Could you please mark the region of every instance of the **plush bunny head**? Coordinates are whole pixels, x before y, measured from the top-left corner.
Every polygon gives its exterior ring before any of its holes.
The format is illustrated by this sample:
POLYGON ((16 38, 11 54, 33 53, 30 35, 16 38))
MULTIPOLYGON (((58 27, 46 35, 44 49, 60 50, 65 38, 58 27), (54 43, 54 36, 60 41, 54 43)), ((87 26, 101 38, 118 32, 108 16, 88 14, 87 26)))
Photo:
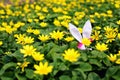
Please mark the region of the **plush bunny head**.
POLYGON ((82 44, 82 38, 87 38, 91 40, 93 40, 89 37, 91 36, 92 28, 91 24, 89 20, 87 20, 83 27, 82 36, 81 34, 77 28, 77 27, 70 23, 69 24, 69 30, 72 35, 79 43, 78 44, 78 48, 82 50, 85 50, 86 48, 84 44, 82 44))

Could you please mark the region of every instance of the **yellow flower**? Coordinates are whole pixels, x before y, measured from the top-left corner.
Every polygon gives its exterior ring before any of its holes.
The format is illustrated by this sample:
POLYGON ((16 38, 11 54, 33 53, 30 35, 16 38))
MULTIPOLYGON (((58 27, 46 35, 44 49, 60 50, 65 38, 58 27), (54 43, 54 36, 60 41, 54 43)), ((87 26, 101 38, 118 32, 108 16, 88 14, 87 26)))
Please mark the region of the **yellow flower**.
POLYGON ((117 54, 119 57, 120 55, 120 49, 117 54))
POLYGON ((43 7, 42 10, 44 12, 48 12, 48 11, 47 7, 43 7))
POLYGON ((15 24, 14 25, 15 28, 19 28, 19 27, 24 25, 24 23, 20 22, 18 22, 15 24))
POLYGON ((80 23, 76 20, 74 20, 75 25, 78 25, 80 23))
POLYGON ((34 19, 35 22, 38 22, 40 20, 38 19, 34 19))
POLYGON ((69 21, 65 20, 61 22, 61 25, 67 28, 68 28, 68 22, 69 21))
POLYGON ((4 27, 0 27, 0 31, 5 31, 5 28, 4 27))
POLYGON ((1 42, 0 40, 0 47, 3 43, 2 40, 1 42))
POLYGON ((102 44, 98 43, 97 43, 95 47, 96 47, 96 49, 100 51, 104 51, 108 49, 107 45, 103 43, 102 44))
POLYGON ((107 15, 106 13, 101 13, 100 15, 104 17, 108 16, 107 15))
POLYGON ((108 26, 106 27, 104 27, 104 29, 106 32, 107 33, 111 32, 111 31, 114 29, 108 26))
POLYGON ((47 75, 48 73, 52 72, 53 66, 48 66, 48 62, 44 62, 46 63, 44 64, 41 62, 40 61, 39 65, 34 65, 34 68, 37 70, 33 71, 37 74, 43 75, 47 75))
POLYGON ((37 10, 41 10, 41 7, 38 5, 36 5, 35 8, 37 10))
POLYGON ((72 37, 67 37, 64 39, 68 42, 73 41, 75 39, 72 37))
POLYGON ((97 30, 100 30, 102 28, 99 26, 95 26, 96 31, 97 30))
POLYGON ((5 28, 6 32, 10 34, 14 31, 12 27, 10 26, 6 26, 5 28))
POLYGON ((33 30, 30 26, 27 30, 28 33, 33 33, 33 30))
POLYGON ((120 64, 120 59, 117 59, 115 63, 118 64, 120 64))
POLYGON ((85 16, 85 12, 75 12, 75 15, 79 21, 81 19, 85 16))
POLYGON ((91 23, 95 23, 95 20, 94 19, 90 19, 91 23))
POLYGON ((91 42, 88 38, 83 38, 82 40, 82 44, 87 45, 85 46, 89 46, 91 43, 91 42))
POLYGON ((120 39, 120 34, 119 32, 117 37, 120 39))
POLYGON ((116 39, 114 39, 116 36, 117 35, 116 32, 110 31, 112 32, 110 32, 105 35, 107 38, 108 39, 106 43, 114 41, 116 39))
POLYGON ((120 8, 120 7, 119 3, 115 3, 115 7, 118 8, 120 8))
POLYGON ((120 25, 120 20, 116 22, 118 23, 116 24, 120 25))
POLYGON ((34 38, 32 38, 27 36, 25 37, 24 38, 24 44, 29 44, 34 42, 34 38))
POLYGON ((24 72, 24 68, 28 66, 28 64, 29 64, 31 63, 26 61, 22 63, 17 63, 18 67, 19 65, 21 69, 22 67, 22 72, 24 72))
POLYGON ((54 7, 52 8, 53 12, 57 13, 58 12, 62 12, 62 8, 58 7, 59 8, 54 7))
POLYGON ((33 34, 38 35, 40 34, 40 31, 38 29, 34 29, 33 32, 33 34))
POLYGON ((120 54, 120 50, 119 49, 118 54, 120 54))
POLYGON ((56 19, 55 19, 53 23, 54 23, 55 26, 61 26, 60 21, 56 19))
POLYGON ((100 18, 100 14, 97 12, 95 12, 94 15, 98 17, 99 18, 100 18))
POLYGON ((11 26, 15 25, 14 24, 13 21, 10 21, 9 24, 11 26))
POLYGON ((2 22, 2 26, 5 26, 3 27, 7 26, 7 23, 6 22, 2 22))
POLYGON ((0 14, 5 14, 5 11, 1 9, 0 12, 0 14))
POLYGON ((58 29, 57 31, 54 31, 51 33, 50 34, 53 39, 58 40, 62 39, 64 35, 62 31, 61 33, 58 29))
POLYGON ((94 7, 92 6, 89 7, 91 8, 89 9, 94 10, 94 7))
POLYGON ((41 54, 40 52, 36 52, 32 54, 32 57, 35 59, 33 60, 40 61, 44 59, 44 54, 41 54))
POLYGON ((78 28, 79 32, 82 33, 82 28, 78 28))
POLYGON ((17 34, 13 36, 17 38, 17 40, 16 38, 17 43, 24 44, 29 44, 34 42, 34 38, 29 37, 24 34, 18 34, 20 35, 17 34))
POLYGON ((25 34, 18 34, 20 35, 17 34, 15 35, 14 35, 17 39, 16 38, 17 43, 19 43, 24 44, 24 40, 25 34))
POLYGON ((112 14, 112 10, 108 10, 107 12, 108 14, 112 14))
POLYGON ((112 55, 114 54, 110 54, 110 56, 107 56, 111 62, 115 62, 117 58, 117 55, 116 54, 112 55))
POLYGON ((96 31, 96 29, 93 36, 92 34, 92 39, 95 40, 99 40, 102 36, 101 34, 100 36, 100 31, 96 31))
POLYGON ((23 46, 23 49, 20 49, 20 52, 24 54, 24 57, 29 56, 31 56, 34 52, 35 54, 36 49, 32 46, 28 45, 23 46))
POLYGON ((47 23, 43 22, 41 22, 40 25, 42 27, 46 27, 47 25, 47 23))
POLYGON ((109 17, 113 17, 113 15, 111 14, 106 15, 109 17))
POLYGON ((79 54, 77 50, 76 52, 74 49, 69 49, 64 51, 66 52, 63 54, 61 55, 63 55, 65 60, 67 60, 71 62, 76 62, 80 56, 80 52, 79 54))
POLYGON ((49 40, 49 36, 47 35, 45 35, 41 34, 43 35, 39 35, 38 39, 44 42, 48 40, 49 40))
POLYGON ((44 15, 40 15, 39 18, 41 20, 45 19, 45 16, 44 15))
POLYGON ((28 22, 32 22, 33 20, 34 19, 29 19, 31 18, 27 19, 28 22))

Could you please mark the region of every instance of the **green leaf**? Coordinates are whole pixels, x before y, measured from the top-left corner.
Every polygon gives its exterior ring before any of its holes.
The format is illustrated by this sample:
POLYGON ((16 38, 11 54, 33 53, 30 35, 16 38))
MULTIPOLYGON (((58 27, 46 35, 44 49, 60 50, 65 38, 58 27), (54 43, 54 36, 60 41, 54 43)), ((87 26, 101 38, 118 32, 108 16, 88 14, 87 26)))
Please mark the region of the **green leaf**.
POLYGON ((0 49, 0 54, 4 53, 2 52, 4 51, 0 49))
POLYGON ((16 67, 16 63, 11 62, 6 64, 5 64, 0 71, 0 77, 5 71, 6 70, 11 67, 16 67))
POLYGON ((99 51, 95 50, 91 52, 93 58, 105 58, 106 56, 107 55, 103 52, 101 52, 99 51))
POLYGON ((87 61, 88 58, 86 53, 81 53, 80 59, 84 60, 82 61, 87 61))
POLYGON ((91 56, 95 58, 98 57, 98 54, 100 54, 100 52, 95 50, 94 50, 90 53, 93 55, 91 56))
POLYGON ((87 76, 81 68, 76 68, 75 70, 77 74, 78 74, 80 79, 78 80, 86 80, 87 76))
POLYGON ((111 64, 109 59, 108 58, 104 58, 103 61, 106 66, 111 66, 113 64, 111 64))
POLYGON ((74 41, 70 43, 70 48, 77 48, 77 43, 78 42, 74 41))
POLYGON ((113 76, 114 80, 120 80, 120 76, 119 75, 115 75, 113 76))
POLYGON ((51 56, 55 59, 54 55, 55 57, 56 55, 57 47, 56 49, 57 45, 55 48, 55 46, 51 49, 50 50, 47 55, 47 57, 51 57, 51 56))
POLYGON ((100 63, 101 62, 96 59, 96 58, 94 59, 89 59, 89 63, 91 64, 98 65, 96 66, 100 67, 103 65, 100 63))
POLYGON ((3 75, 0 79, 3 80, 12 80, 14 79, 7 77, 3 77, 3 75))
POLYGON ((53 75, 56 75, 58 71, 59 70, 53 70, 53 75))
POLYGON ((71 78, 69 76, 65 75, 61 76, 58 78, 61 80, 71 80, 71 78))
POLYGON ((92 70, 92 66, 88 63, 81 62, 80 65, 80 67, 79 68, 83 71, 91 71, 92 70))
POLYGON ((79 77, 76 71, 72 71, 72 80, 78 80, 79 78, 79 77))
POLYGON ((13 40, 13 36, 11 35, 9 35, 8 40, 10 42, 14 41, 13 40))
POLYGON ((59 46, 57 52, 61 53, 65 51, 63 50, 66 50, 68 47, 68 45, 62 45, 64 46, 59 46))
POLYGON ((15 74, 16 78, 19 80, 28 80, 23 76, 21 76, 16 73, 15 74))
POLYGON ((120 80, 120 69, 116 72, 118 73, 114 73, 116 74, 111 77, 114 78, 116 80, 120 80))
POLYGON ((67 70, 69 68, 63 63, 59 63, 59 69, 62 70, 67 70))
POLYGON ((102 52, 98 54, 98 57, 101 58, 106 58, 106 54, 102 52))
POLYGON ((88 74, 88 79, 86 80, 102 80, 100 78, 96 73, 92 72, 88 74))
POLYGON ((120 76, 120 67, 118 66, 114 66, 109 68, 108 69, 106 73, 105 78, 104 80, 110 80, 112 78, 114 80, 119 80, 120 78, 119 74, 120 76))
POLYGON ((41 53, 47 53, 56 45, 52 42, 49 43, 43 46, 42 50, 41 48, 41 53))
POLYGON ((26 71, 26 76, 27 78, 32 79, 34 75, 34 73, 32 69, 28 69, 24 70, 26 71))
POLYGON ((17 51, 16 51, 10 55, 13 56, 19 61, 23 61, 24 57, 23 58, 23 54, 20 53, 18 49, 17 51))
POLYGON ((108 69, 106 73, 106 76, 111 76, 115 74, 118 70, 118 67, 116 66, 115 66, 108 68, 108 69))

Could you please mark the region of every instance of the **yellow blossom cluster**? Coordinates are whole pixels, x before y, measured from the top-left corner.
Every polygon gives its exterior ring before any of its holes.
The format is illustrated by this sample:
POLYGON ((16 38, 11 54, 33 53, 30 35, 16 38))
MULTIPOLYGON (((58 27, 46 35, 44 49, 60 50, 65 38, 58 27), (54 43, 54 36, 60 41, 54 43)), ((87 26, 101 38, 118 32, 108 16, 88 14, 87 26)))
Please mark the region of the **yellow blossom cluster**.
POLYGON ((117 63, 115 64, 120 64, 120 52, 119 50, 117 54, 112 54, 108 55, 108 59, 112 62, 117 63))
POLYGON ((20 35, 17 34, 15 35, 14 35, 17 39, 16 38, 17 43, 24 44, 22 45, 26 44, 30 44, 34 42, 34 38, 26 36, 25 34, 18 34, 20 35))
POLYGON ((66 52, 63 54, 65 60, 67 60, 71 62, 75 62, 79 59, 80 55, 80 53, 74 49, 69 49, 64 51, 66 52))
POLYGON ((116 28, 114 29, 111 27, 106 26, 108 27, 104 27, 105 33, 105 35, 107 39, 106 43, 108 43, 114 41, 117 35, 118 31, 118 29, 116 28))

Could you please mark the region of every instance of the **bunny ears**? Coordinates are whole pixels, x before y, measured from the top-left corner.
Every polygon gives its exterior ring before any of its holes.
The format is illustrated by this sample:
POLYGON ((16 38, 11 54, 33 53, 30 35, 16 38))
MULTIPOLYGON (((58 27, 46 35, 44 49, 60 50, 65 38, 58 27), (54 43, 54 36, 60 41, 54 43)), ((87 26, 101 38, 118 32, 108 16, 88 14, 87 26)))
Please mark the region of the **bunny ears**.
POLYGON ((83 27, 82 34, 81 36, 81 34, 77 28, 77 27, 70 23, 69 24, 69 30, 73 37, 79 42, 81 46, 80 45, 80 49, 86 49, 84 45, 82 43, 82 38, 86 38, 90 39, 91 31, 92 33, 92 28, 91 24, 89 20, 87 20, 83 27))

